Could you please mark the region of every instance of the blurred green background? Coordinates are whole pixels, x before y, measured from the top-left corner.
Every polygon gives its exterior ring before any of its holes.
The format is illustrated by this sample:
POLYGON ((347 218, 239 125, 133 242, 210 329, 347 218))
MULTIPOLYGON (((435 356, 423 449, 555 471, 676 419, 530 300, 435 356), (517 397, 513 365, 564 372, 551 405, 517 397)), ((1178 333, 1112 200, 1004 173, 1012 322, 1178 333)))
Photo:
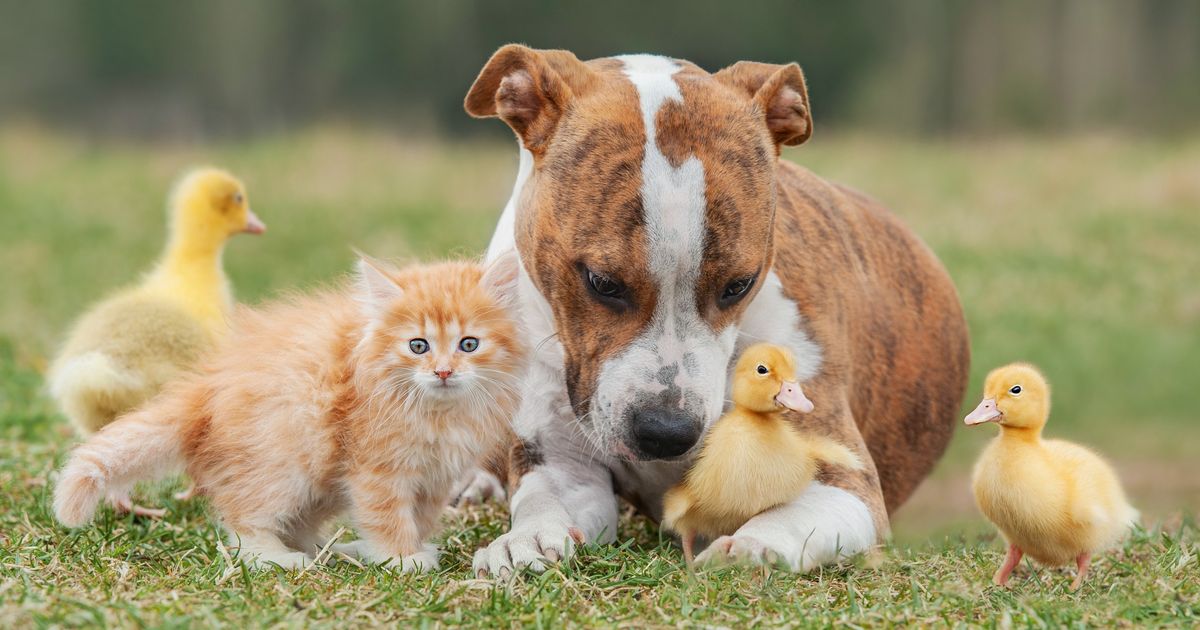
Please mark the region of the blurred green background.
MULTIPOLYGON (((1168 518, 1200 507, 1200 273, 1200 3, 1188 0, 782 2, 465 2, 299 1, 115 2, 0 0, 0 435, 13 453, 48 443, 50 455, 5 456, 3 484, 19 483, 21 469, 41 475, 70 440, 70 432, 41 392, 41 373, 68 323, 83 307, 145 270, 162 247, 165 191, 183 169, 206 162, 225 166, 245 177, 255 209, 271 226, 264 238, 237 237, 225 259, 240 298, 251 302, 330 280, 350 268, 352 246, 389 258, 481 252, 511 186, 517 160, 509 131, 497 121, 472 121, 462 111, 461 98, 491 51, 507 41, 572 49, 582 58, 642 50, 684 57, 713 71, 740 59, 801 63, 809 80, 817 135, 784 157, 884 200, 938 252, 958 284, 973 332, 974 368, 968 403, 974 406, 983 373, 1002 362, 1023 358, 1044 366, 1055 387, 1055 409, 1048 432, 1096 445, 1118 464, 1137 503, 1153 518, 1168 518)), ((992 429, 960 432, 941 468, 896 519, 901 541, 979 526, 967 486, 970 464, 992 429)))
POLYGON ((461 112, 462 95, 490 51, 514 40, 543 48, 567 48, 586 58, 629 52, 654 52, 689 59, 712 71, 740 59, 802 63, 809 80, 818 124, 923 134, 1088 130, 1098 125, 1164 132, 1195 129, 1200 108, 1200 5, 1193 0, 844 0, 839 2, 762 0, 746 4, 697 0, 583 2, 450 0, 436 2, 403 0, 209 0, 200 2, 49 0, 0 0, 0 115, 30 114, 74 128, 123 136, 191 138, 281 131, 332 118, 426 131, 481 133, 461 112))

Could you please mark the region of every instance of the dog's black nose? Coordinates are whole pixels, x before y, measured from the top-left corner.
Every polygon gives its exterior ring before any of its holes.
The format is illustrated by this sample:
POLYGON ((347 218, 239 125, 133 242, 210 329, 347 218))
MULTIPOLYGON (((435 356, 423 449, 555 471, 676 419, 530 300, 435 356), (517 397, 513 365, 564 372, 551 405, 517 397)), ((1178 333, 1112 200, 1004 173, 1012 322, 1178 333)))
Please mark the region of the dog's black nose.
POLYGON ((702 426, 693 417, 681 411, 652 408, 635 412, 632 418, 632 432, 639 455, 651 459, 668 459, 677 457, 687 452, 699 439, 702 426))

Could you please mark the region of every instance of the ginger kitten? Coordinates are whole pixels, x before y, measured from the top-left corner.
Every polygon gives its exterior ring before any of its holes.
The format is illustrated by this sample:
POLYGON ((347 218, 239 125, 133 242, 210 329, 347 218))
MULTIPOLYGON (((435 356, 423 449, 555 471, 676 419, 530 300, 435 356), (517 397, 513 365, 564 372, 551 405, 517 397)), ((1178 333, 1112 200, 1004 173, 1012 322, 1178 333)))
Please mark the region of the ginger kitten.
POLYGON ((518 401, 518 381, 524 370, 526 353, 515 318, 518 262, 513 254, 486 267, 459 261, 396 270, 364 257, 358 265, 358 285, 239 312, 229 337, 198 373, 171 385, 160 395, 101 430, 74 451, 55 490, 54 507, 58 520, 72 528, 90 522, 99 500, 141 481, 185 470, 214 506, 243 557, 257 566, 270 561, 288 568, 305 566, 325 541, 322 526, 347 510, 361 538, 336 550, 407 571, 436 569, 438 550, 427 542, 456 482, 507 434, 507 425, 518 401))

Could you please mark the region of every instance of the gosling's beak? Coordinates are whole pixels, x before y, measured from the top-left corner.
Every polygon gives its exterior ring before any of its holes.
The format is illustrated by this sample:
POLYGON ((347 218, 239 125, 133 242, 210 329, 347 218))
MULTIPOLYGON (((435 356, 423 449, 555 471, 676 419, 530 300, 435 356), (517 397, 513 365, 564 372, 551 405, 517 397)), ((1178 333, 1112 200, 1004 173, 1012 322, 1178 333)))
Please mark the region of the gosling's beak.
POLYGON ((977 408, 965 417, 964 421, 966 425, 971 426, 998 420, 1002 418, 1002 413, 997 409, 995 398, 986 398, 977 407, 977 408))
POLYGON ((244 233, 255 234, 255 235, 262 234, 266 231, 266 225, 252 210, 248 210, 246 224, 243 230, 244 233))
POLYGON ((775 398, 776 402, 786 408, 804 413, 808 413, 813 411, 814 407, 813 403, 804 394, 798 382, 792 381, 785 381, 782 385, 779 393, 775 398))

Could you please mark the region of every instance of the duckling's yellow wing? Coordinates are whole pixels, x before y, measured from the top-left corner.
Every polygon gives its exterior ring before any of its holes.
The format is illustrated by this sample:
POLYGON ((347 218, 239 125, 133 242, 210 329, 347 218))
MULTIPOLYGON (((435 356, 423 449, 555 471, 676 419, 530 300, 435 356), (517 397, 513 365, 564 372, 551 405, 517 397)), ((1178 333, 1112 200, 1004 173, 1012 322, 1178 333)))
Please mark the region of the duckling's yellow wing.
POLYGON ((842 444, 826 437, 807 434, 803 437, 808 444, 809 456, 819 461, 853 470, 861 470, 864 466, 858 455, 842 444))
POLYGON ((795 499, 811 481, 815 473, 815 463, 807 454, 805 441, 784 422, 763 422, 761 418, 743 418, 735 410, 722 419, 713 427, 697 460, 687 477, 687 484, 699 509, 706 513, 728 515, 732 519, 747 519, 765 509, 795 499))
POLYGON ((1101 456, 1083 446, 1062 440, 1045 440, 1045 447, 1059 467, 1061 474, 1068 480, 1068 510, 1072 519, 1081 529, 1080 536, 1085 547, 1096 550, 1110 546, 1121 539, 1138 517, 1138 513, 1129 503, 1115 471, 1101 456))

